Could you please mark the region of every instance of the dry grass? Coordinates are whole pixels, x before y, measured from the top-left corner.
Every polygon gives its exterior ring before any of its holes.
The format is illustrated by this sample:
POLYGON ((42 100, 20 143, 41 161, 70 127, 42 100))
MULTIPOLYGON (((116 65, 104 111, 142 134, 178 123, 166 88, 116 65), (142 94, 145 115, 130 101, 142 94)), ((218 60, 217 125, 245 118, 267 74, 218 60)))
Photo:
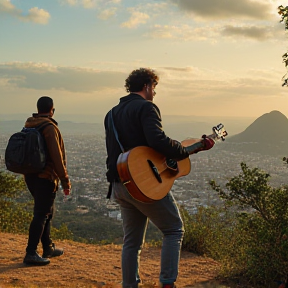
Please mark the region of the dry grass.
MULTIPOLYGON (((117 245, 90 245, 68 241, 64 241, 56 242, 57 246, 64 248, 65 252, 63 256, 51 259, 51 263, 46 266, 40 266, 36 267, 24 265, 22 261, 25 253, 25 249, 28 236, 4 233, 0 233, 0 288, 22 287, 25 288, 43 288, 47 287, 55 288, 66 287, 72 288, 76 287, 87 288, 121 288, 121 246, 117 245)), ((182 252, 180 261, 179 276, 177 282, 177 288, 186 287, 191 287, 196 283, 214 279, 217 275, 219 264, 214 260, 203 257, 199 257, 187 252, 182 252)), ((157 287, 160 263, 160 248, 150 247, 145 247, 142 252, 140 272, 143 283, 142 288, 157 287)))

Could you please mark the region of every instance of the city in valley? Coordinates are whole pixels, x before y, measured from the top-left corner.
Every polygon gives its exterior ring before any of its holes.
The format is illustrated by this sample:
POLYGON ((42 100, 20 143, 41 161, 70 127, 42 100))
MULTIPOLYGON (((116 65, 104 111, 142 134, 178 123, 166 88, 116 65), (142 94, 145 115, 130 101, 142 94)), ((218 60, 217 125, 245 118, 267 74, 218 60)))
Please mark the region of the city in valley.
MULTIPOLYGON (((235 144, 231 144, 219 142, 211 150, 198 153, 190 156, 191 164, 191 172, 186 176, 176 179, 172 188, 172 192, 179 204, 183 205, 191 213, 197 211, 197 207, 202 206, 218 205, 221 201, 215 191, 213 191, 209 184, 209 180, 214 180, 223 187, 228 182, 231 177, 239 175, 241 171, 240 163, 245 162, 251 168, 259 168, 270 174, 270 184, 273 186, 279 186, 287 184, 288 166, 285 164, 280 156, 272 156, 255 153, 248 153, 237 151, 235 144)), ((102 212, 119 220, 121 219, 121 215, 117 205, 114 201, 108 201, 106 197, 108 189, 108 185, 105 174, 106 170, 106 156, 105 139, 104 135, 81 135, 63 134, 66 150, 68 162, 68 172, 70 176, 72 184, 72 192, 70 200, 75 203, 79 214, 83 214, 92 210, 98 212, 102 212)), ((0 154, 1 164, 0 169, 5 171, 5 165, 4 158, 6 145, 11 134, 7 134, 0 135, 0 154)))

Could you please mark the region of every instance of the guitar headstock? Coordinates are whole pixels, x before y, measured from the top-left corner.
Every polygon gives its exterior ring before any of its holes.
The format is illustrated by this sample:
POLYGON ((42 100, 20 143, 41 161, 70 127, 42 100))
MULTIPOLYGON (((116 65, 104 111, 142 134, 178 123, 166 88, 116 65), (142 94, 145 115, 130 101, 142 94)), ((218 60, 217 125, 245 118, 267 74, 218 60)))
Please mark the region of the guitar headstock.
POLYGON ((220 140, 220 138, 223 142, 225 139, 225 138, 228 134, 224 127, 224 125, 220 123, 216 126, 215 126, 212 128, 213 132, 213 136, 214 140, 220 140))

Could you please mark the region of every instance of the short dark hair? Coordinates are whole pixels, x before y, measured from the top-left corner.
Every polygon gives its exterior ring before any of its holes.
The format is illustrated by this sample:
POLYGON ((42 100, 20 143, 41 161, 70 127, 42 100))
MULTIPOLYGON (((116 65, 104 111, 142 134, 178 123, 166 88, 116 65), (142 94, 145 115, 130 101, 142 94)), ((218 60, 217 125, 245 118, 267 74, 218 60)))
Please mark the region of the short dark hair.
POLYGON ((147 85, 154 84, 155 86, 158 84, 159 78, 157 74, 152 69, 148 68, 138 68, 140 69, 133 70, 125 81, 125 83, 124 87, 125 87, 127 92, 138 92, 142 90, 145 85, 147 85))
POLYGON ((38 113, 49 113, 53 107, 54 103, 53 105, 53 99, 47 96, 43 96, 39 98, 37 102, 37 107, 38 113))

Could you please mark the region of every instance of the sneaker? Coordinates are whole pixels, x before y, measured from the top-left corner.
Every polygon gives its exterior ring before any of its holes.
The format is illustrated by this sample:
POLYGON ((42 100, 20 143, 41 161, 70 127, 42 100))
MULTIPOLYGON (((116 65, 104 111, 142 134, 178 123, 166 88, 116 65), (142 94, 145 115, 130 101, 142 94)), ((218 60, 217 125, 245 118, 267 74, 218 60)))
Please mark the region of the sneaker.
POLYGON ((46 249, 47 248, 43 248, 43 253, 42 257, 44 258, 48 258, 55 257, 63 255, 64 252, 63 249, 59 248, 56 248, 54 243, 53 243, 46 249))
POLYGON ((30 265, 46 265, 50 263, 50 260, 45 258, 42 258, 36 251, 35 254, 30 254, 26 253, 26 256, 24 258, 23 263, 30 265))

